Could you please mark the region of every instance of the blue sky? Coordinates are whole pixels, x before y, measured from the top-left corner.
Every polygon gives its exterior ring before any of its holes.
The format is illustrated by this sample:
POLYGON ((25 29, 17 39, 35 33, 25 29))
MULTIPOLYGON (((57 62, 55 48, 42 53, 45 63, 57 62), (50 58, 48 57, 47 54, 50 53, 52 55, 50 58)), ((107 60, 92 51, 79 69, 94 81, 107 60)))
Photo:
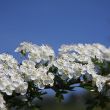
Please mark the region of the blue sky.
POLYGON ((98 42, 103 44, 107 46, 110 46, 110 0, 0 0, 0 53, 5 52, 13 53, 14 50, 20 42, 25 41, 30 41, 37 44, 42 44, 42 43, 51 45, 56 51, 60 45, 66 43, 64 44, 79 43, 91 43, 98 42))

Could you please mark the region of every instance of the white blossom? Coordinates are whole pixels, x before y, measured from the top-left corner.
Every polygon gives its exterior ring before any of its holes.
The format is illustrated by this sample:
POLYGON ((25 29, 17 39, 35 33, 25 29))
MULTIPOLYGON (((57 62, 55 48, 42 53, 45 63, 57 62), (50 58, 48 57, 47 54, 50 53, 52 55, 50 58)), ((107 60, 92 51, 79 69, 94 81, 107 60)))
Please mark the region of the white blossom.
POLYGON ((106 87, 108 83, 110 85, 110 68, 109 70, 110 62, 110 48, 108 48, 103 45, 97 43, 91 44, 82 44, 66 45, 62 45, 60 49, 57 57, 55 57, 55 55, 54 51, 50 46, 46 45, 41 45, 41 46, 34 44, 26 42, 24 42, 20 44, 20 46, 14 51, 22 53, 24 55, 26 55, 25 60, 24 60, 19 64, 17 60, 11 55, 5 53, 1 54, 0 55, 0 110, 7 110, 6 107, 6 103, 4 99, 2 94, 6 93, 6 95, 12 95, 14 91, 21 94, 26 96, 27 91, 29 82, 33 82, 34 87, 41 89, 46 89, 44 88, 48 86, 50 87, 54 86, 54 82, 56 85, 55 79, 56 75, 58 75, 65 81, 70 81, 71 79, 75 80, 80 79, 86 83, 87 82, 91 82, 91 86, 96 87, 97 87, 98 92, 102 93, 104 92, 108 93, 105 95, 110 95, 110 86, 107 91, 106 91, 105 87, 106 87), (54 66, 55 68, 55 74, 54 71, 54 66), (105 76, 102 75, 104 74, 105 76))
POLYGON ((7 110, 6 106, 5 105, 6 102, 5 101, 3 98, 2 94, 0 94, 0 110, 7 110))
MULTIPOLYGON (((25 81, 24 83, 24 80, 20 74, 19 71, 19 67, 17 61, 13 58, 14 57, 8 54, 0 54, 0 91, 4 92, 8 95, 12 95, 13 91, 21 87, 21 85, 24 85, 24 90, 26 94, 27 89, 27 85, 25 81)), ((22 91, 20 91, 18 92, 22 94, 22 91)))
POLYGON ((57 60, 53 62, 53 65, 58 68, 58 72, 60 76, 61 74, 62 79, 64 79, 64 80, 69 78, 70 79, 74 78, 75 79, 79 78, 79 77, 81 74, 82 64, 77 63, 73 62, 69 62, 68 60, 65 60, 61 58, 58 58, 57 60))
POLYGON ((93 79, 94 83, 95 82, 99 92, 103 92, 105 86, 107 86, 107 81, 110 80, 110 77, 102 76, 100 75, 96 75, 93 79))
POLYGON ((86 57, 95 58, 95 57, 99 59, 100 60, 102 60, 107 59, 105 60, 109 59, 108 60, 110 59, 110 49, 105 47, 105 46, 102 45, 97 43, 98 44, 93 43, 95 44, 84 44, 86 45, 81 44, 67 45, 62 45, 60 49, 59 50, 60 54, 69 53, 74 54, 72 53, 79 55, 81 55, 82 57, 82 55, 86 57))
POLYGON ((39 66, 41 67, 37 68, 34 66, 36 65, 35 62, 34 62, 30 60, 24 60, 22 63, 21 67, 20 65, 20 70, 24 76, 25 80, 28 81, 34 81, 34 83, 37 87, 41 89, 44 88, 45 88, 46 84, 47 85, 53 86, 54 80, 54 75, 52 73, 48 73, 49 67, 39 66))
POLYGON ((33 61, 38 63, 43 60, 44 61, 49 61, 53 60, 55 56, 54 53, 53 49, 49 46, 45 45, 39 46, 38 45, 26 42, 22 42, 24 43, 21 43, 19 47, 15 50, 15 52, 19 52, 24 51, 27 53, 29 53, 28 56, 29 59, 33 61))
MULTIPOLYGON (((2 69, 6 68, 8 68, 4 70, 6 75, 11 76, 11 79, 12 80, 14 80, 15 76, 14 75, 12 76, 9 74, 14 73, 19 73, 20 72, 23 77, 25 81, 33 81, 35 85, 39 88, 44 88, 48 85, 53 86, 54 82, 54 74, 49 72, 49 68, 53 65, 58 68, 58 73, 61 77, 63 80, 70 79, 77 79, 81 77, 79 76, 85 75, 88 81, 93 81, 98 88, 98 91, 101 92, 107 80, 108 80, 107 77, 103 76, 100 75, 101 71, 101 69, 100 65, 96 64, 95 63, 92 59, 97 60, 102 63, 105 61, 108 62, 110 61, 110 48, 106 48, 106 47, 102 45, 97 43, 91 44, 82 44, 66 45, 62 45, 60 49, 59 50, 59 54, 57 58, 55 58, 55 55, 53 49, 49 46, 45 45, 39 46, 38 45, 26 42, 24 42, 20 44, 20 46, 14 51, 19 52, 26 52, 28 56, 28 59, 22 61, 19 72, 18 72, 19 66, 18 68, 18 63, 14 60, 8 61, 8 66, 4 64, 0 63, 0 65, 1 77, 5 76, 3 71, 2 73, 2 69), (46 63, 49 63, 45 66, 46 65, 42 65, 46 63), (102 79, 102 81, 99 80, 102 79), (13 65, 10 64, 12 63, 13 65), (38 63, 38 68, 37 66, 38 63), (8 69, 11 68, 13 69, 8 69)), ((15 87, 18 87, 17 83, 13 83, 13 86, 10 86, 11 84, 11 82, 9 79, 6 84, 2 83, 1 84, 0 86, 1 90, 6 92, 7 90, 10 91, 9 93, 7 92, 9 94, 13 91, 15 87), (6 91, 4 88, 6 88, 7 87, 6 91)), ((18 86, 22 88, 17 88, 16 91, 18 91, 22 90, 23 87, 22 86, 18 86)), ((2 80, 6 80, 8 78, 6 77, 2 78, 1 78, 1 82, 3 82, 2 80)), ((6 59, 7 57, 0 56, 3 57, 0 59, 6 59)), ((9 58, 7 59, 11 59, 13 58, 9 58)), ((106 66, 108 65, 104 65, 102 66, 106 66)), ((23 81, 24 80, 20 81, 23 82, 23 81)))

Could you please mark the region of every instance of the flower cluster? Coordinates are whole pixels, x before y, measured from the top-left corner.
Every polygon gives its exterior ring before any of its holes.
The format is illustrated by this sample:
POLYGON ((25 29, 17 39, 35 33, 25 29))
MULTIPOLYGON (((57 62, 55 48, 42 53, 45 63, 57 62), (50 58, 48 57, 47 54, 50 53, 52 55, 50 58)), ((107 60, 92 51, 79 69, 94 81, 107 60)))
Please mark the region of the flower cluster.
POLYGON ((45 62, 53 60, 55 55, 54 56, 54 52, 53 49, 49 46, 45 45, 39 46, 38 45, 26 42, 22 42, 24 43, 21 43, 19 47, 14 51, 16 52, 20 52, 25 54, 28 53, 28 56, 29 60, 39 63, 39 62, 44 61, 45 62))
MULTIPOLYGON (((81 76, 85 76, 88 82, 89 81, 95 82, 95 86, 99 87, 98 88, 98 90, 100 93, 103 89, 107 80, 109 80, 109 77, 103 76, 100 75, 102 67, 99 66, 101 65, 95 64, 94 60, 103 63, 104 61, 109 62, 110 60, 110 48, 106 48, 106 47, 100 44, 84 44, 86 45, 81 44, 67 45, 62 45, 60 49, 59 50, 59 55, 56 59, 54 53, 54 51, 48 46, 46 45, 45 47, 44 45, 40 46, 30 43, 24 42, 20 44, 20 46, 14 51, 19 52, 23 52, 28 53, 28 60, 25 60, 23 61, 21 66, 20 67, 21 72, 24 74, 25 74, 25 80, 33 80, 35 85, 40 88, 43 87, 43 89, 45 85, 53 85, 54 81, 54 75, 51 73, 48 73, 49 67, 51 67, 53 65, 58 68, 58 73, 61 77, 62 79, 67 81, 70 79, 77 79, 81 77, 81 76), (42 61, 44 63, 48 62, 47 68, 46 66, 45 68, 43 64, 42 66, 42 61), (36 67, 36 64, 41 64, 40 66, 36 67), (43 83, 46 81, 47 83, 47 79, 49 79, 47 84, 43 83), (102 79, 101 81, 97 81, 100 79, 102 79), (101 82, 102 80, 103 82, 103 83, 101 82), (48 83, 51 82, 53 83, 48 83), (51 74, 51 76, 49 75, 51 74), (42 76, 43 74, 43 78, 42 76)), ((103 67, 107 66, 108 65, 104 64, 103 67)))
MULTIPOLYGON (((98 88, 99 93, 100 92, 104 90, 103 89, 107 81, 110 80, 110 77, 108 76, 104 76, 100 75, 100 72, 104 72, 102 70, 102 68, 107 68, 107 62, 109 62, 110 60, 110 48, 106 48, 106 47, 100 44, 91 44, 93 45, 88 44, 82 45, 84 44, 79 44, 75 45, 62 45, 60 49, 59 48, 60 63, 62 66, 61 70, 65 71, 67 72, 62 72, 62 73, 67 75, 70 79, 71 78, 70 75, 72 73, 71 77, 72 76, 76 76, 78 75, 80 76, 85 75, 88 81, 92 81, 96 83, 95 84, 98 88), (99 62, 99 65, 94 62, 95 61, 99 62), (103 62, 106 62, 106 64, 103 64, 103 62), (104 65, 101 65, 101 67, 100 67, 100 63, 104 65), (70 70, 72 71, 67 71, 70 70), (73 67, 73 71, 72 69, 73 67), (78 71, 75 71, 76 70, 78 71)), ((61 67, 58 62, 57 65, 59 69, 61 67)))
MULTIPOLYGON (((59 51, 58 57, 55 57, 55 54, 53 50, 50 46, 44 45, 38 46, 38 45, 26 42, 24 42, 20 44, 20 45, 15 51, 20 53, 25 56, 26 56, 24 60, 19 64, 16 59, 12 56, 8 54, 2 53, 4 54, 0 54, 0 110, 4 110, 6 109, 5 104, 4 106, 5 102, 3 99, 4 94, 9 96, 13 94, 14 93, 12 92, 17 93, 27 96, 25 95, 29 92, 37 92, 33 90, 35 89, 27 90, 31 87, 29 87, 30 81, 34 86, 34 88, 43 89, 46 87, 50 87, 50 88, 55 86, 61 87, 57 83, 61 82, 60 81, 55 83, 56 79, 56 78, 60 77, 64 82, 66 81, 68 82, 72 80, 77 80, 81 82, 82 84, 83 80, 86 83, 91 82, 91 86, 96 87, 98 91, 102 93, 106 91, 106 86, 110 85, 109 83, 110 81, 110 68, 109 70, 110 62, 110 48, 106 48, 106 47, 100 44, 88 44, 82 45, 84 44, 66 45, 62 45, 59 51)), ((109 90, 105 93, 110 94, 110 87, 108 88, 109 90)))
POLYGON ((61 77, 64 81, 65 80, 72 79, 72 78, 76 79, 80 77, 83 65, 78 63, 72 62, 67 61, 69 60, 65 60, 61 58, 58 58, 57 60, 53 62, 53 65, 58 68, 58 73, 61 77))
POLYGON ((36 63, 30 60, 24 60, 22 63, 21 67, 20 65, 20 70, 22 74, 23 75, 25 80, 28 81, 33 81, 35 85, 36 86, 40 89, 45 88, 46 84, 47 85, 53 86, 54 80, 54 75, 52 73, 48 72, 49 68, 50 67, 39 66, 41 67, 36 68, 36 63))
MULTIPOLYGON (((106 48, 106 47, 100 44, 91 44, 93 45, 89 44, 84 44, 86 45, 80 44, 76 44, 78 45, 62 45, 60 49, 59 48, 59 52, 60 54, 69 53, 74 54, 81 55, 81 57, 85 58, 84 57, 88 58, 88 57, 92 58, 96 58, 95 57, 100 60, 110 60, 110 48, 106 48)), ((78 58, 77 55, 76 57, 78 58)), ((84 60, 86 59, 82 59, 84 60)))
POLYGON ((54 75, 50 72, 49 71, 49 67, 51 66, 51 62, 53 61, 55 56, 54 52, 52 48, 46 45, 39 46, 35 44, 24 42, 22 43, 21 43, 19 47, 14 51, 19 52, 23 53, 21 52, 23 52, 28 54, 28 58, 27 60, 23 60, 21 66, 20 64, 20 69, 21 73, 24 77, 25 81, 33 81, 36 87, 40 88, 41 89, 48 85, 53 86, 54 82, 54 75), (47 66, 44 65, 47 64, 47 66))
POLYGON ((26 93, 27 89, 28 86, 26 82, 24 82, 24 80, 21 76, 19 70, 18 63, 13 57, 13 56, 6 54, 0 54, 0 91, 6 93, 8 95, 12 95, 13 91, 17 91, 15 92, 23 94, 26 93))

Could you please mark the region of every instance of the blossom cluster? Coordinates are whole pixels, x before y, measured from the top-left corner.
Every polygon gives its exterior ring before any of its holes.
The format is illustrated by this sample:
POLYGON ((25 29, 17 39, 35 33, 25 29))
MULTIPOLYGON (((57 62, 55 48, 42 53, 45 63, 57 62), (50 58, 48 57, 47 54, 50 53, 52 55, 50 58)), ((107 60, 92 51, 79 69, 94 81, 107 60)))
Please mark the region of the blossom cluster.
POLYGON ((36 87, 37 87, 40 89, 46 88, 44 87, 47 85, 53 86, 54 80, 54 75, 50 72, 48 72, 49 68, 50 67, 44 67, 43 65, 37 68, 36 67, 36 63, 30 60, 24 60, 22 63, 22 65, 20 67, 21 74, 24 76, 25 81, 33 81, 36 87))
MULTIPOLYGON (((68 78, 74 78, 69 76, 71 75, 72 76, 80 76, 85 75, 88 81, 92 81, 98 89, 99 92, 103 91, 104 85, 105 87, 106 82, 110 80, 109 73, 110 71, 107 71, 108 76, 103 76, 99 73, 103 72, 102 69, 102 68, 106 69, 109 68, 110 54, 110 48, 106 48, 106 47, 100 44, 84 44, 86 45, 80 44, 77 44, 73 45, 62 45, 60 49, 59 50, 59 56, 61 56, 57 59, 61 61, 60 62, 61 66, 59 65, 59 61, 57 61, 58 68, 62 67, 63 73, 63 77, 65 73, 68 78), (99 65, 94 62, 95 61, 97 61, 99 64, 99 65), (103 64, 101 66, 100 68, 100 64, 103 64), (106 62, 105 64, 103 63, 106 62)), ((61 74, 61 70, 59 73, 61 74)))
MULTIPOLYGON (((92 82, 92 86, 97 87, 97 90, 102 93, 102 92, 106 90, 107 83, 109 86, 110 78, 110 68, 109 70, 110 62, 110 48, 106 48, 106 47, 100 44, 84 44, 62 45, 59 50, 58 56, 56 58, 54 50, 49 46, 47 45, 41 45, 41 46, 34 44, 26 42, 24 42, 20 44, 20 45, 15 51, 15 52, 19 52, 23 55, 26 56, 24 60, 19 64, 17 60, 11 55, 5 53, 1 54, 0 55, 0 110, 4 110, 6 109, 5 104, 5 102, 3 98, 4 94, 8 95, 12 95, 14 93, 12 92, 18 93, 22 95, 24 95, 28 92, 29 82, 33 82, 34 86, 39 89, 43 89, 47 86, 52 87, 55 83, 55 79, 56 75, 60 75, 58 76, 63 80, 69 82, 67 81, 73 80, 77 80, 88 82, 92 82), (51 67, 57 68, 56 72, 50 70, 51 67)), ((107 94, 110 94, 108 90, 107 94)))
POLYGON ((39 46, 35 44, 24 42, 22 43, 21 43, 19 47, 14 51, 19 52, 24 52, 28 55, 28 59, 22 61, 22 65, 20 65, 20 68, 21 74, 26 77, 24 77, 25 81, 33 81, 36 87, 40 88, 38 89, 43 89, 44 87, 48 85, 53 86, 54 82, 54 75, 50 72, 49 71, 49 67, 51 66, 51 62, 54 60, 55 56, 53 49, 49 46, 45 45, 39 46), (44 65, 47 64, 47 66, 44 65))
MULTIPOLYGON (((99 59, 100 60, 105 60, 103 59, 108 60, 110 60, 110 48, 107 48, 103 45, 96 43, 92 44, 84 44, 86 45, 81 44, 67 45, 62 45, 60 49, 59 48, 59 52, 60 54, 69 53, 74 54, 81 55, 82 58, 83 56, 83 60, 90 60, 88 59, 84 59, 84 57, 89 58, 90 57, 91 58, 95 58, 95 57, 99 59)), ((77 55, 76 57, 78 58, 77 55)))
POLYGON ((47 45, 38 46, 38 45, 26 42, 23 42, 23 44, 22 42, 18 48, 16 48, 15 52, 21 52, 28 53, 28 56, 29 60, 39 63, 39 62, 44 61, 45 62, 53 60, 55 56, 53 49, 49 46, 47 45))
POLYGON ((25 94, 27 90, 28 85, 27 84, 21 76, 19 70, 18 63, 13 57, 13 56, 6 54, 0 54, 0 91, 6 93, 8 95, 12 95, 13 91, 16 91, 18 93, 25 94))

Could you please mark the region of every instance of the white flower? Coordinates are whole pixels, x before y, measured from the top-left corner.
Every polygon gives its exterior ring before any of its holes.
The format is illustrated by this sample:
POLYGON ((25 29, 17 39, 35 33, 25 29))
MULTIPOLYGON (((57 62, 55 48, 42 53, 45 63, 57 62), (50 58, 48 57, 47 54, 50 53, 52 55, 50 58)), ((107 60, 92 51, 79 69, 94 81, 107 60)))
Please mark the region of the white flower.
MULTIPOLYGON (((100 75, 99 74, 101 71, 101 69, 99 65, 94 63, 93 59, 96 60, 96 58, 99 62, 110 61, 110 48, 106 48, 106 47, 102 45, 97 43, 91 44, 82 44, 66 45, 62 45, 60 49, 59 50, 59 55, 55 60, 55 57, 54 52, 52 48, 46 45, 38 46, 38 45, 26 42, 24 42, 20 44, 20 46, 14 51, 19 52, 23 51, 27 53, 28 53, 28 60, 25 60, 23 61, 21 66, 20 67, 20 71, 24 77, 25 81, 34 81, 34 84, 39 88, 45 88, 46 85, 50 85, 52 86, 54 82, 54 77, 53 73, 48 73, 49 67, 51 67, 53 65, 58 68, 58 73, 61 77, 63 80, 68 79, 76 79, 80 78, 81 75, 85 75, 86 76, 88 81, 93 81, 98 88, 99 93, 100 92, 102 91, 107 79, 108 78, 100 75), (47 67, 45 67, 42 65, 46 63, 47 61, 48 63, 47 67), (41 64, 36 69, 36 63, 39 64, 37 63, 41 64)), ((0 71, 1 69, 2 71, 4 64, 6 69, 7 67, 4 63, 3 67, 1 64, 0 67, 0 71)), ((1 84, 0 88, 2 89, 5 87, 4 84, 1 83, 1 84)), ((1 76, 3 76, 3 74, 1 71, 1 76)), ((5 72, 6 74, 8 73, 6 72, 5 72)), ((103 65, 106 66, 108 65, 103 65)))
POLYGON ((110 79, 110 78, 105 77, 100 75, 97 75, 97 77, 95 77, 93 81, 96 81, 96 85, 97 87, 99 92, 102 92, 105 85, 108 79, 110 79))
POLYGON ((29 59, 33 61, 38 63, 43 60, 44 61, 49 61, 53 60, 55 56, 54 53, 53 49, 50 47, 46 45, 38 46, 38 45, 26 42, 21 43, 20 46, 14 51, 17 52, 26 51, 26 53, 29 53, 28 56, 29 59))
POLYGON ((29 81, 34 80, 38 78, 37 69, 35 67, 36 63, 35 65, 35 62, 28 60, 24 60, 22 63, 22 65, 20 67, 21 74, 23 74, 26 81, 29 81))
MULTIPOLYGON (((76 44, 72 45, 62 45, 60 49, 59 50, 59 56, 60 56, 57 61, 55 61, 54 65, 58 68, 60 72, 58 73, 62 74, 66 74, 68 78, 74 78, 75 74, 77 77, 81 75, 79 74, 86 75, 88 81, 93 79, 93 80, 97 78, 97 82, 99 82, 98 79, 99 78, 100 80, 100 77, 97 77, 98 75, 101 71, 100 67, 93 62, 93 59, 97 58, 99 62, 108 61, 110 61, 110 48, 106 48, 106 47, 100 44, 76 44)), ((102 84, 99 88, 100 83, 96 84, 97 87, 98 85, 98 89, 100 92, 102 84)), ((102 76, 101 78, 104 80, 105 78, 102 76)), ((65 78, 65 75, 62 76, 65 78)), ((105 64, 104 66, 106 66, 105 64)))
POLYGON ((34 82, 35 85, 39 87, 41 87, 38 85, 43 85, 44 87, 48 85, 53 86, 54 82, 54 75, 52 73, 48 73, 48 68, 46 67, 41 67, 37 69, 36 74, 39 74, 36 76, 38 76, 36 80, 34 82), (38 82, 40 83, 37 83, 38 82))
POLYGON ((106 46, 104 46, 100 44, 84 44, 86 45, 80 44, 75 45, 77 44, 73 45, 62 45, 60 49, 59 48, 60 55, 67 53, 69 53, 73 54, 73 52, 75 56, 75 54, 80 55, 81 55, 92 58, 96 58, 95 57, 99 59, 100 60, 105 60, 103 59, 110 60, 110 49, 105 47, 106 46))
MULTIPOLYGON (((8 95, 12 95, 13 91, 19 88, 20 86, 25 84, 24 80, 21 75, 19 71, 18 62, 13 58, 14 57, 8 54, 0 54, 0 66, 1 64, 0 73, 0 89, 1 91, 6 93, 8 95)), ((28 86, 24 87, 24 90, 27 91, 27 88, 26 87, 28 86)), ((22 93, 22 91, 18 92, 21 93, 22 93)))
POLYGON ((17 93, 21 93, 21 95, 25 95, 27 91, 28 85, 26 82, 25 83, 21 83, 17 89, 16 87, 16 91, 17 93))
POLYGON ((24 60, 22 63, 21 67, 20 65, 20 70, 24 76, 24 79, 27 81, 34 81, 34 83, 37 87, 41 89, 44 88, 45 88, 46 84, 47 85, 53 86, 54 80, 54 75, 52 73, 48 73, 49 67, 48 66, 46 67, 41 66, 38 68, 34 67, 36 66, 35 62, 34 62, 30 60, 24 60))
POLYGON ((2 94, 0 94, 0 110, 7 110, 6 106, 5 105, 6 102, 5 101, 3 98, 2 94))
POLYGON ((77 63, 73 62, 70 62, 70 59, 69 62, 66 58, 66 60, 61 58, 58 58, 57 60, 53 62, 53 65, 58 68, 58 72, 60 76, 61 74, 62 79, 64 79, 64 80, 69 78, 70 79, 75 78, 73 79, 77 79, 81 74, 81 72, 82 64, 77 63))

